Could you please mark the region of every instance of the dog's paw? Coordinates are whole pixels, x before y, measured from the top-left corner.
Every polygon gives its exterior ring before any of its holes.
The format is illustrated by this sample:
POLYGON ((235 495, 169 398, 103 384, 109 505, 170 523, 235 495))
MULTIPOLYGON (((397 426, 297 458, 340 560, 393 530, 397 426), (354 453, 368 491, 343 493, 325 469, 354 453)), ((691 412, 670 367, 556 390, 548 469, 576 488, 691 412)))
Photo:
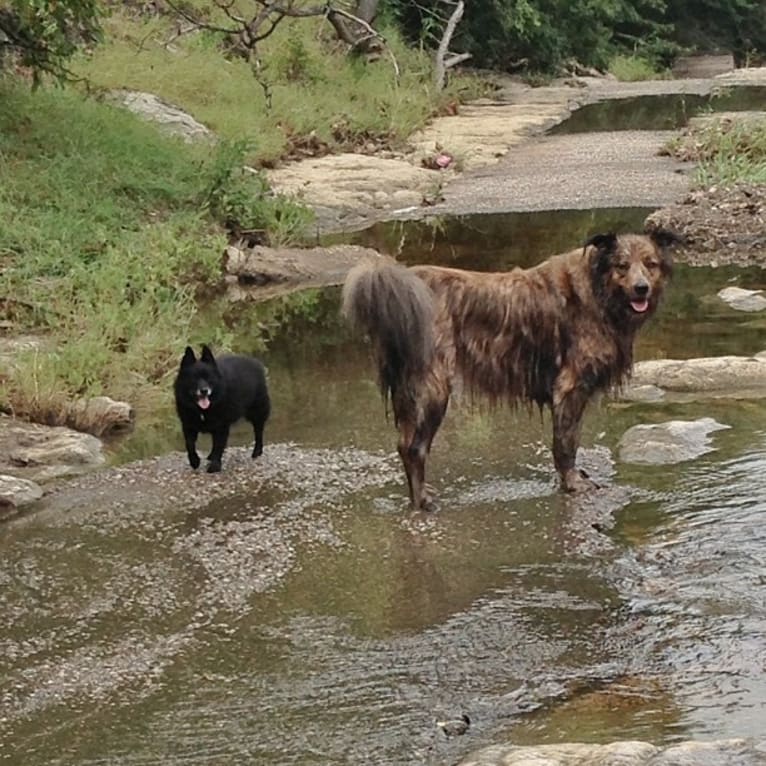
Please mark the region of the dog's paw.
POLYGON ((562 484, 565 491, 572 493, 580 493, 592 491, 601 488, 599 484, 592 480, 585 471, 581 470, 572 469, 565 474, 562 478, 562 484))
POLYGON ((214 473, 221 472, 222 469, 221 462, 217 461, 210 461, 207 467, 207 473, 214 473))
POLYGON ((254 449, 251 456, 254 460, 263 454, 263 448, 261 447, 259 448, 254 448, 254 449))
POLYGON ((196 470, 200 465, 200 457, 195 453, 189 455, 189 463, 192 468, 196 470))
POLYGON ((416 510, 428 512, 435 512, 439 509, 439 505, 434 496, 434 489, 429 485, 424 485, 423 491, 418 503, 414 506, 416 510))
POLYGON ((431 513, 435 512, 439 510, 439 504, 433 497, 427 496, 421 500, 420 510, 431 513))

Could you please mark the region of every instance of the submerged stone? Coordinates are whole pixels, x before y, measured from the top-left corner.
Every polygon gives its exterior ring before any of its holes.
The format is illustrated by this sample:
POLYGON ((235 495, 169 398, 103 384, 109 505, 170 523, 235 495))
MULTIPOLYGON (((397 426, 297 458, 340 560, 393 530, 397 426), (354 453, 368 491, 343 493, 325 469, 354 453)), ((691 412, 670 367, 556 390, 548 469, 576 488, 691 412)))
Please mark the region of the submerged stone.
POLYGON ((766 391, 766 355, 758 354, 752 357, 731 355, 688 359, 658 359, 638 362, 634 367, 630 382, 620 394, 623 399, 638 401, 663 398, 657 395, 656 389, 666 392, 708 397, 747 395, 763 395, 766 391), (646 392, 653 392, 649 398, 646 392))
POLYGON ((713 432, 731 427, 720 423, 711 418, 707 417, 692 421, 676 420, 658 424, 637 425, 627 430, 620 440, 618 447, 620 458, 623 462, 645 464, 672 464, 692 459, 715 449, 708 435, 713 432))
POLYGON ((750 312, 760 311, 766 308, 766 297, 761 290, 752 290, 731 286, 722 289, 717 293, 718 297, 726 303, 732 308, 739 311, 750 312))

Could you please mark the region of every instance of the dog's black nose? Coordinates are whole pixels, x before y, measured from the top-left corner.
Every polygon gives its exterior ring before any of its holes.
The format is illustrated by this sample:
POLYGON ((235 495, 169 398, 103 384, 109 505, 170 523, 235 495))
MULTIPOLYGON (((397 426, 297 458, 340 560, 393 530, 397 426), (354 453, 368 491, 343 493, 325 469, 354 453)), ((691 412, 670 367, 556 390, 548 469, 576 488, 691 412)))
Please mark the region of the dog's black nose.
POLYGON ((643 297, 647 295, 649 291, 649 284, 644 281, 640 281, 634 285, 634 293, 638 296, 643 297))

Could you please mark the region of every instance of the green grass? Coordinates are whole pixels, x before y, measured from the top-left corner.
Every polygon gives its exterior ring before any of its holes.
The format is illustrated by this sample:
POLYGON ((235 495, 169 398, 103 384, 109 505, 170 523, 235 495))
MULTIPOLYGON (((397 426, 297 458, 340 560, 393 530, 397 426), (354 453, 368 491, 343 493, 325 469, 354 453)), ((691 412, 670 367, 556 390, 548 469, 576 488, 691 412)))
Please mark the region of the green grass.
POLYGON ((76 397, 104 394, 134 402, 166 382, 186 342, 225 342, 224 329, 215 337, 195 324, 199 288, 215 286, 220 282, 220 259, 227 240, 216 218, 244 208, 245 213, 267 213, 259 221, 279 235, 278 225, 268 215, 301 220, 301 208, 277 198, 259 196, 267 193, 262 180, 240 172, 237 147, 194 147, 160 134, 156 128, 115 107, 98 103, 66 90, 30 92, 21 85, 0 82, 0 251, 0 300, 15 329, 45 334, 50 352, 26 355, 17 371, 3 381, 2 405, 20 415, 42 422, 61 422, 66 402, 76 397))
POLYGON ((719 118, 692 130, 670 142, 666 151, 681 159, 693 161, 698 164, 695 176, 695 186, 702 187, 717 185, 730 185, 741 182, 766 184, 766 120, 747 119, 733 120, 719 118))
POLYGON ((306 230, 312 215, 297 202, 272 194, 262 176, 243 171, 244 162, 270 164, 284 158, 292 142, 313 133, 333 151, 373 140, 396 146, 454 98, 479 93, 474 79, 454 76, 448 90, 437 94, 432 84, 432 65, 426 53, 408 48, 393 34, 389 34, 389 52, 375 62, 351 59, 317 19, 286 23, 261 46, 263 81, 268 83, 272 104, 244 61, 223 56, 220 36, 208 33, 187 34, 167 45, 173 28, 166 17, 141 18, 119 9, 106 21, 106 43, 74 61, 72 69, 89 81, 88 98, 81 87, 31 91, 18 81, 0 80, 0 301, 14 333, 28 331, 45 336, 45 351, 23 355, 17 367, 0 378, 0 407, 32 420, 49 423, 65 422, 68 403, 77 398, 104 394, 140 406, 158 396, 167 399, 171 377, 185 344, 229 346, 232 339, 223 321, 205 323, 199 308, 221 280, 220 261, 226 242, 223 222, 234 220, 244 229, 265 229, 274 244, 291 242, 306 230), (113 87, 149 91, 191 112, 220 137, 216 144, 190 145, 170 137, 99 95, 113 87), (395 57, 402 75, 396 79, 389 53, 395 57))
POLYGON ((728 185, 739 182, 766 184, 766 119, 759 122, 746 122, 734 123, 729 129, 722 129, 722 123, 708 129, 700 137, 703 155, 695 179, 698 185, 705 186, 716 184, 728 185))
POLYGON ((402 75, 397 83, 391 57, 385 54, 375 63, 349 57, 336 43, 326 24, 312 18, 286 22, 261 44, 262 80, 270 86, 271 106, 246 61, 223 57, 220 37, 210 32, 199 32, 180 37, 169 46, 165 44, 171 36, 171 25, 162 18, 142 20, 117 12, 107 21, 107 42, 87 58, 79 59, 74 68, 100 89, 122 88, 149 91, 184 109, 221 136, 234 140, 248 139, 252 147, 251 162, 274 163, 288 150, 290 140, 313 133, 334 151, 374 138, 397 146, 459 93, 469 96, 479 92, 479 84, 471 78, 454 76, 445 92, 437 93, 432 83, 432 64, 426 52, 406 47, 393 30, 385 30, 388 44, 402 75))
POLYGON ((660 71, 651 60, 641 56, 635 55, 617 55, 609 63, 608 71, 620 81, 627 82, 656 79, 660 79, 668 76, 667 72, 660 71))

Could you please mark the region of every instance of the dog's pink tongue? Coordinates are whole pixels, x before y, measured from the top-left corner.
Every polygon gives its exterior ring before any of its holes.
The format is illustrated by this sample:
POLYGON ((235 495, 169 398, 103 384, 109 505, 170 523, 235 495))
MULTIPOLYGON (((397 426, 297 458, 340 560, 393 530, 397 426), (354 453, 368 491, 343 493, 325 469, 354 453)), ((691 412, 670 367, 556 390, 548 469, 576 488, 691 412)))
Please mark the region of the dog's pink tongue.
POLYGON ((648 300, 644 299, 631 300, 631 305, 634 311, 638 313, 643 313, 649 308, 649 304, 648 300))
POLYGON ((198 400, 198 405, 200 409, 204 410, 208 409, 210 405, 210 401, 208 397, 200 397, 198 400))

